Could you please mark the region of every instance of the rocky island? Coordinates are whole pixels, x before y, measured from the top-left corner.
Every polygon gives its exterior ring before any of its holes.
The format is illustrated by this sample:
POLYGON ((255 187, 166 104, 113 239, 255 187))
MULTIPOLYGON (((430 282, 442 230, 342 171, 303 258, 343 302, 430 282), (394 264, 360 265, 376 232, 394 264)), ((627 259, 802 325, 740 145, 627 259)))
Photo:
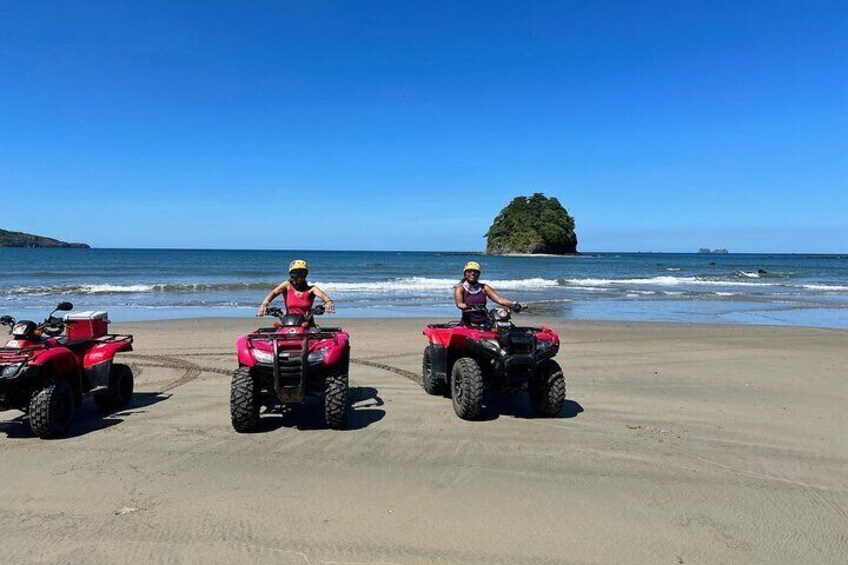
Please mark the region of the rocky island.
POLYGON ((574 219, 554 196, 549 198, 542 193, 536 193, 528 197, 516 197, 500 212, 487 232, 487 253, 497 255, 522 254, 577 254, 577 238, 574 219))
POLYGON ((45 247, 56 248, 90 248, 89 244, 79 243, 69 243, 51 238, 20 232, 9 231, 0 229, 0 247, 37 248, 45 247))

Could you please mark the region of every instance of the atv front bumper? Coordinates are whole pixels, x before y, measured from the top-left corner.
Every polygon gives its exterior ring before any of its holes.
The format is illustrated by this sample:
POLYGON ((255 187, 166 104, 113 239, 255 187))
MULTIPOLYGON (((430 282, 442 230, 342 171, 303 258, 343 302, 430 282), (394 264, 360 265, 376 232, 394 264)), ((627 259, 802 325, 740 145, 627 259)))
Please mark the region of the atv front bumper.
POLYGON ((39 367, 24 364, 19 364, 0 366, 0 409, 4 410, 16 408, 27 405, 32 391, 38 380, 39 367))

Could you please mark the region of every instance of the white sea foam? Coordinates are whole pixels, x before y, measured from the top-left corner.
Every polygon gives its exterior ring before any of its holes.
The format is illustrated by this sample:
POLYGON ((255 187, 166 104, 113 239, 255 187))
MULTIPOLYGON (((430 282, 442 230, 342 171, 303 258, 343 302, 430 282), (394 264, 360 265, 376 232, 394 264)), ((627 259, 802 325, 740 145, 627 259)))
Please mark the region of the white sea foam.
POLYGON ((147 284, 125 285, 100 284, 98 285, 73 285, 51 286, 17 287, 11 290, 10 294, 34 296, 42 296, 56 294, 107 294, 128 293, 149 292, 154 290, 156 286, 147 284))
POLYGON ((807 285, 802 285, 802 288, 809 290, 828 291, 839 292, 839 291, 843 292, 848 291, 848 286, 833 285, 809 284, 807 285))
POLYGON ((760 278, 760 274, 755 272, 751 272, 737 271, 736 275, 743 278, 760 278))
POLYGON ((737 287, 756 286, 776 286, 778 283, 761 283, 707 279, 695 277, 655 276, 657 277, 629 279, 599 279, 595 278, 573 279, 565 279, 563 282, 567 285, 580 287, 591 286, 595 287, 624 285, 635 286, 677 286, 681 285, 694 286, 733 286, 737 287))
MULTIPOLYGON (((458 282, 458 278, 440 278, 411 277, 386 281, 376 281, 349 283, 345 282, 315 282, 320 288, 329 292, 356 292, 383 293, 421 291, 451 291, 458 282)), ((498 290, 529 290, 547 288, 554 288, 560 286, 558 280, 538 278, 528 278, 530 279, 492 280, 483 281, 498 290)))

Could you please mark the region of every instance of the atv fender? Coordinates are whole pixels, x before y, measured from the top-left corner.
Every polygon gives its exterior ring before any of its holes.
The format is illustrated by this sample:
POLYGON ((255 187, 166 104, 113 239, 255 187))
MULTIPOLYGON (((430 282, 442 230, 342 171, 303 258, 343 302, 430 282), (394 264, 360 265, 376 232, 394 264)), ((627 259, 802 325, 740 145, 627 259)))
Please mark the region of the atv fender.
POLYGON ((64 347, 55 347, 39 351, 30 362, 30 369, 38 368, 38 370, 28 374, 32 376, 32 382, 38 381, 43 383, 50 379, 63 379, 72 387, 75 405, 79 406, 81 402, 83 393, 82 372, 77 358, 71 351, 64 347))
POLYGON ((435 378, 446 383, 448 382, 448 375, 447 348, 443 345, 431 343, 429 350, 430 353, 431 369, 435 378))
POLYGON ((127 336, 122 339, 115 339, 101 342, 94 346, 85 353, 83 361, 83 368, 88 368, 94 365, 102 363, 106 361, 111 361, 118 352, 128 351, 132 351, 132 337, 127 336))
POLYGON ((127 337, 124 339, 118 339, 106 341, 98 344, 85 353, 83 360, 83 376, 88 385, 87 389, 90 390, 107 388, 109 383, 109 377, 114 357, 118 352, 127 351, 132 351, 132 337, 127 337))
POLYGON ((250 346, 246 336, 241 336, 236 341, 237 358, 240 366, 251 367, 257 364, 252 354, 250 346))
POLYGON ((80 369, 76 356, 69 350, 63 347, 57 347, 39 351, 31 360, 29 364, 50 368, 47 372, 42 371, 47 377, 49 373, 54 376, 63 376, 69 374, 78 374, 80 369))
POLYGON ((329 367, 340 363, 349 358, 350 347, 348 335, 343 332, 336 335, 335 340, 331 340, 324 342, 319 342, 313 349, 319 349, 322 347, 329 347, 324 361, 324 365, 329 367))

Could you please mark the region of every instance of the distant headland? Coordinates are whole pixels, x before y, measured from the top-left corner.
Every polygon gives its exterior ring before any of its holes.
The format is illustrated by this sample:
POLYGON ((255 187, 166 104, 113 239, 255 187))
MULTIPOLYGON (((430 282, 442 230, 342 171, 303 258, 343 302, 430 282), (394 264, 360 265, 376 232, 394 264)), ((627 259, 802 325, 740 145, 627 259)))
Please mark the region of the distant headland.
POLYGON ((699 248, 699 253, 704 254, 728 254, 729 252, 726 248, 722 248, 711 250, 708 248, 701 248, 700 250, 699 248))
POLYGON ((487 232, 487 253, 495 255, 530 255, 547 254, 554 255, 577 254, 577 238, 574 219, 555 197, 546 197, 540 192, 528 197, 516 197, 500 212, 487 232))
POLYGON ((70 243, 42 236, 0 229, 0 247, 35 248, 90 248, 89 244, 79 243, 70 243))

